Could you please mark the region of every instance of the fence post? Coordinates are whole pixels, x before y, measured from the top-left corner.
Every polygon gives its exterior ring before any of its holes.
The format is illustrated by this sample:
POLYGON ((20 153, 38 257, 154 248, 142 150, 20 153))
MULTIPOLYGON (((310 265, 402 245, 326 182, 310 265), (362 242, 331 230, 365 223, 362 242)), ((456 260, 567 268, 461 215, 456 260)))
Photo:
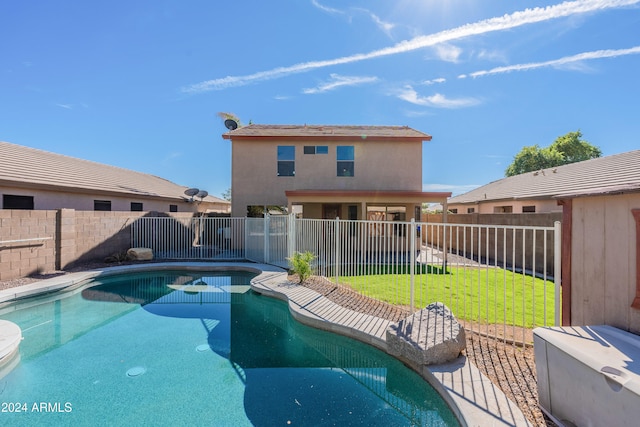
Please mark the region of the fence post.
POLYGON ((415 288, 414 290, 415 282, 415 270, 416 248, 415 244, 416 238, 416 227, 415 218, 412 218, 408 235, 410 236, 410 301, 410 310, 412 314, 414 312, 415 302, 415 288))
POLYGON ((263 258, 263 262, 269 264, 269 233, 270 225, 269 227, 270 220, 270 216, 267 212, 264 216, 263 226, 263 251, 264 249, 263 258))
POLYGON ((336 217, 334 230, 335 234, 335 263, 334 267, 335 275, 335 284, 338 285, 339 281, 339 268, 341 259, 340 254, 340 234, 339 236, 340 228, 340 221, 339 217, 336 217))
POLYGON ((289 258, 292 257, 296 250, 296 218, 294 213, 288 214, 287 223, 288 224, 287 231, 288 234, 287 239, 287 255, 289 258))
POLYGON ((562 244, 561 239, 562 233, 560 221, 554 221, 554 277, 555 293, 554 302, 555 326, 561 326, 561 309, 562 305, 561 300, 561 279, 562 249, 562 244))

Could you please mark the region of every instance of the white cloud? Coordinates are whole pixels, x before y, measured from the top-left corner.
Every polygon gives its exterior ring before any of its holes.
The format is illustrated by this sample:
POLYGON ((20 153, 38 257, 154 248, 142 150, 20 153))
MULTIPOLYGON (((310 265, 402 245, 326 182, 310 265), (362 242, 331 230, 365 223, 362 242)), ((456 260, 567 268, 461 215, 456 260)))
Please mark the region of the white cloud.
POLYGON ((503 62, 503 63, 507 61, 507 57, 503 52, 494 50, 490 50, 482 49, 477 54, 478 59, 491 61, 498 62, 503 62))
POLYGON ((70 104, 63 104, 57 103, 56 106, 66 109, 73 109, 73 106, 70 104))
POLYGON ((587 52, 565 57, 559 59, 541 62, 520 64, 498 67, 488 70, 477 71, 469 74, 459 76, 459 78, 472 77, 479 77, 489 75, 505 73, 513 71, 525 71, 538 68, 549 67, 577 70, 585 70, 585 66, 581 61, 615 57, 634 54, 640 54, 640 45, 629 49, 607 50, 602 50, 587 52))
POLYGON ((462 52, 462 49, 456 46, 446 43, 435 45, 434 49, 436 54, 439 59, 448 62, 457 63, 462 52))
POLYGON ((345 14, 345 12, 340 10, 328 7, 321 4, 317 1, 316 0, 312 0, 311 2, 313 6, 325 12, 332 14, 345 14))
POLYGON ((446 82, 446 79, 444 78, 437 78, 435 79, 422 81, 421 84, 425 85, 429 85, 438 84, 446 82))
POLYGON ((422 97, 410 86, 406 86, 398 92, 397 97, 410 103, 417 105, 439 108, 455 109, 468 107, 480 104, 480 100, 473 98, 464 98, 450 99, 443 95, 438 93, 431 96, 422 97))
POLYGON ((306 62, 241 76, 229 76, 205 81, 188 86, 181 90, 186 93, 198 93, 229 88, 282 77, 295 73, 307 72, 315 69, 356 62, 386 56, 399 54, 472 36, 510 29, 530 24, 542 22, 558 18, 622 7, 639 3, 640 0, 580 0, 566 2, 545 7, 538 7, 480 21, 448 30, 403 41, 393 46, 366 53, 357 54, 328 60, 306 62))
POLYGON ((322 84, 315 88, 304 89, 302 93, 309 94, 313 94, 325 92, 345 86, 352 86, 376 82, 378 78, 374 76, 342 76, 334 73, 330 74, 331 80, 322 84))
POLYGON ((368 15, 377 27, 389 36, 391 36, 391 32, 396 26, 396 24, 384 21, 379 17, 377 15, 366 9, 360 8, 354 8, 354 9, 362 12, 368 15))

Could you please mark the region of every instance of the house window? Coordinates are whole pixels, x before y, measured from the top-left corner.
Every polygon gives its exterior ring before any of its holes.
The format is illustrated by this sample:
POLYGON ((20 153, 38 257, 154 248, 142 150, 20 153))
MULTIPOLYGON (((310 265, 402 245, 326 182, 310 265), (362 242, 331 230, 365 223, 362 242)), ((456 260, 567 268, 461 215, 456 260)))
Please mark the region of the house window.
POLYGON ((473 213, 475 212, 475 208, 467 208, 467 212, 468 214, 473 213))
POLYGON ((143 203, 139 202, 131 202, 131 205, 130 210, 133 211, 143 211, 143 203))
POLYGON ((11 209, 30 210, 34 210, 34 200, 33 196, 7 195, 3 195, 3 209, 11 209))
POLYGON ((178 206, 174 204, 170 204, 169 207, 169 211, 172 212, 178 212, 178 206))
POLYGON ((535 205, 533 206, 523 206, 522 209, 522 213, 534 213, 536 212, 535 205))
POLYGON ((354 177, 354 146, 337 146, 337 176, 346 177, 354 177))
POLYGON ((449 209, 449 213, 456 214, 458 213, 458 209, 456 208, 451 208, 453 209, 449 209))
POLYGON ((111 201, 98 200, 94 200, 94 211, 111 211, 111 201))
POLYGON ((304 154, 328 154, 328 146, 304 146, 303 150, 304 154))
POLYGON ((512 206, 498 206, 494 207, 494 213, 512 213, 513 211, 512 206))
POLYGON ((295 146, 277 146, 277 176, 295 176, 295 146))

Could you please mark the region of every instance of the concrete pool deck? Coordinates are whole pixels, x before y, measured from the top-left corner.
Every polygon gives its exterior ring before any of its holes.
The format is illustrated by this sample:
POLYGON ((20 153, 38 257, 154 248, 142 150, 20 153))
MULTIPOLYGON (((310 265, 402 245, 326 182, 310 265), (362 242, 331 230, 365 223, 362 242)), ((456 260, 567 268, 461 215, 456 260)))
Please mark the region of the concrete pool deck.
MULTIPOLYGON (((386 330, 392 321, 344 308, 309 288, 288 282, 286 270, 273 266, 246 262, 242 263, 200 262, 166 262, 120 266, 69 274, 10 289, 0 291, 0 307, 16 300, 40 295, 78 286, 94 278, 124 273, 158 270, 184 269, 193 271, 230 269, 255 271, 259 273, 252 281, 251 286, 258 293, 288 301, 290 312, 294 318, 304 324, 350 337, 369 344, 386 352, 386 330)), ((463 355, 451 363, 424 367, 419 374, 439 391, 465 426, 532 426, 516 404, 509 400, 500 389, 485 376, 463 355)))

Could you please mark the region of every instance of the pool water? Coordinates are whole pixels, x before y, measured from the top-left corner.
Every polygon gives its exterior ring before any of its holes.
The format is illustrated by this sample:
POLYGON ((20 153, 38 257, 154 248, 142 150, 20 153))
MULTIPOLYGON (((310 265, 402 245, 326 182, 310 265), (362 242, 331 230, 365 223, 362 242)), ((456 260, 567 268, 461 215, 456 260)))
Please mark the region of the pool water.
POLYGON ((162 271, 152 273, 113 276, 66 293, 29 300, 0 310, 0 318, 17 323, 23 330, 19 364, 0 379, 0 419, 3 425, 148 425, 287 426, 408 425, 449 426, 460 425, 440 396, 418 375, 385 353, 357 341, 302 325, 292 318, 285 303, 253 292, 248 287, 252 274, 240 272, 212 272, 162 271))

